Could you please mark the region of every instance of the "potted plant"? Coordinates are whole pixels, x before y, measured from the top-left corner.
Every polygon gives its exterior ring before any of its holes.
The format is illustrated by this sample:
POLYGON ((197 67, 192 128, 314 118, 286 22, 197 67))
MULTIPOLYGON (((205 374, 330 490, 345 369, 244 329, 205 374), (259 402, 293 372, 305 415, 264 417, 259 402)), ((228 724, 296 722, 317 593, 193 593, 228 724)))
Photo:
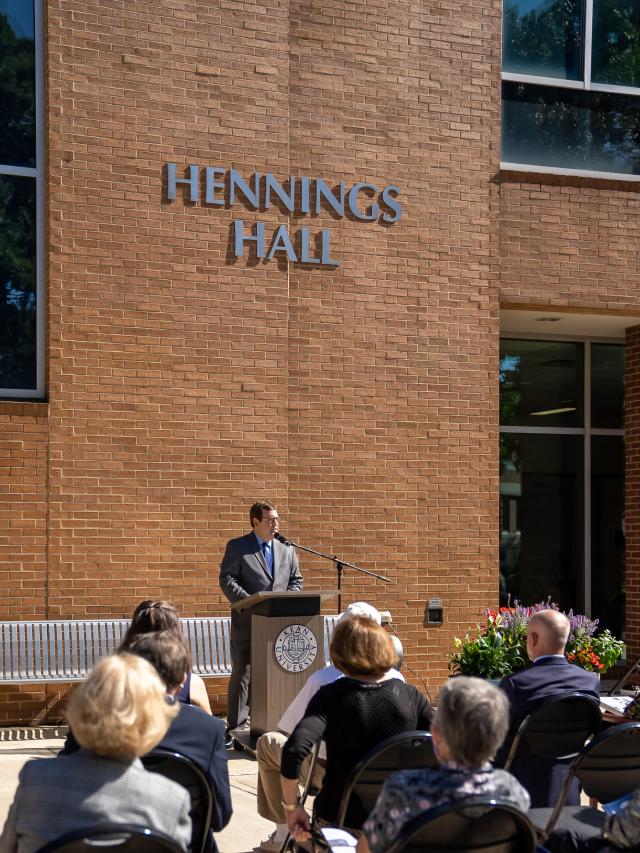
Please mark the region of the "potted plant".
MULTIPOLYGON (((455 638, 455 651, 450 655, 449 668, 453 675, 471 675, 492 679, 500 679, 529 665, 526 644, 528 620, 533 614, 546 609, 560 610, 556 604, 546 600, 525 608, 516 601, 513 607, 501 607, 498 611, 486 610, 485 615, 485 624, 476 626, 476 632, 468 632, 463 639, 455 638)), ((566 615, 569 620, 571 628, 566 650, 567 659, 572 663, 594 672, 603 673, 613 666, 622 654, 624 643, 613 636, 607 628, 597 634, 598 620, 592 620, 583 615, 575 614, 570 610, 566 615)))

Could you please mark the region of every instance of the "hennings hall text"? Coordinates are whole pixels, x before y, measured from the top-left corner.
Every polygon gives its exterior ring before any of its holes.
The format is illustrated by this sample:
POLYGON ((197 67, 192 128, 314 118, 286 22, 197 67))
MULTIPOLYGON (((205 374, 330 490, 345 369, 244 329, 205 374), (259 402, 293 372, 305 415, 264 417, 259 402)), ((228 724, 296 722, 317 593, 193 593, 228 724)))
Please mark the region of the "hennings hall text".
MULTIPOLYGON (((402 215, 402 207, 398 200, 400 188, 390 184, 381 188, 370 182, 358 181, 349 186, 343 181, 332 187, 321 178, 299 177, 290 176, 283 184, 270 173, 262 174, 255 171, 247 180, 236 170, 211 166, 201 167, 194 165, 186 166, 179 178, 176 163, 166 163, 167 201, 175 201, 179 191, 188 202, 227 209, 234 207, 237 202, 253 211, 265 211, 275 204, 280 204, 290 213, 300 215, 318 215, 324 208, 341 218, 347 216, 359 222, 374 222, 387 225, 397 223, 402 215)), ((265 262, 280 256, 293 263, 312 264, 330 267, 339 267, 340 261, 331 257, 330 228, 324 228, 314 233, 309 226, 303 226, 291 234, 287 225, 281 224, 271 233, 267 235, 267 223, 258 220, 247 222, 236 218, 231 224, 235 258, 243 258, 250 251, 265 262)))

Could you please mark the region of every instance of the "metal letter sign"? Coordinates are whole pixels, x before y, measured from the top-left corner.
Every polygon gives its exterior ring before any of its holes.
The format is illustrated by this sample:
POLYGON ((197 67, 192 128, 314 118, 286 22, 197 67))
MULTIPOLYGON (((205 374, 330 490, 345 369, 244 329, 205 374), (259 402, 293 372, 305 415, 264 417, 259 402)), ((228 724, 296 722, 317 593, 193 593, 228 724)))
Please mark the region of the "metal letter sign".
MULTIPOLYGON (((231 208, 238 202, 251 211, 264 211, 275 205, 289 213, 311 216, 327 211, 335 218, 342 218, 347 215, 357 222, 377 222, 392 224, 399 222, 402 215, 402 207, 397 199, 401 192, 399 187, 389 184, 380 189, 375 184, 365 181, 355 182, 348 190, 342 180, 333 188, 321 178, 299 177, 289 176, 287 189, 270 173, 262 174, 256 171, 247 180, 235 169, 226 170, 220 167, 208 166, 203 169, 193 164, 183 168, 183 177, 178 177, 176 163, 166 163, 167 201, 176 201, 179 189, 185 201, 214 208, 231 208), (201 182, 205 190, 201 194, 201 182)), ((324 267, 337 267, 341 263, 331 256, 331 230, 325 227, 312 236, 309 226, 304 226, 296 233, 290 234, 287 224, 278 225, 269 240, 265 233, 266 223, 257 220, 245 221, 237 218, 231 224, 235 258, 243 258, 246 252, 266 263, 276 257, 292 263, 312 264, 324 267)))

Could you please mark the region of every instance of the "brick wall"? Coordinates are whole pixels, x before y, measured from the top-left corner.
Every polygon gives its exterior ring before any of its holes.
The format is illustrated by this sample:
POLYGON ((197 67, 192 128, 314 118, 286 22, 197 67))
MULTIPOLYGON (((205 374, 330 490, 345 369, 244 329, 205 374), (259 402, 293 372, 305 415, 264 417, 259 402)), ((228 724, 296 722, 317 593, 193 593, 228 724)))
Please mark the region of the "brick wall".
MULTIPOLYGON (((0 402, 0 611, 2 619, 46 618, 46 557, 48 424, 46 404, 0 402)), ((20 686, 0 687, 0 723, 21 720, 34 720, 42 711, 47 696, 44 686, 35 690, 27 689, 20 686)))
MULTIPOLYGON (((247 529, 246 507, 259 494, 277 500, 289 534, 391 577, 390 587, 347 574, 344 597, 365 597, 393 611, 409 661, 435 690, 446 676, 445 651, 495 598, 497 583, 497 438, 495 242, 489 228, 497 197, 490 178, 497 168, 499 2, 476 8, 451 0, 418 11, 408 2, 355 4, 337 0, 317 7, 295 2, 209 6, 193 2, 51 0, 47 5, 48 301, 48 426, 48 596, 40 589, 33 600, 53 618, 127 614, 142 596, 167 596, 187 614, 227 612, 216 580, 224 540, 247 529), (392 227, 333 218, 328 210, 303 221, 276 208, 256 214, 166 199, 163 166, 167 161, 274 173, 281 181, 292 175, 400 186, 403 220, 392 227), (240 215, 247 221, 332 228, 332 252, 342 266, 322 269, 233 259, 228 227, 240 215), (443 596, 447 624, 427 631, 423 623, 426 600, 443 596)), ((333 586, 332 568, 318 560, 302 559, 308 585, 333 586)), ((60 709, 52 693, 50 717, 60 709)))
MULTIPOLYGON (((386 229, 344 221, 334 227, 337 253, 345 260, 336 274, 290 270, 289 367, 289 526, 303 538, 392 578, 388 587, 347 571, 345 600, 365 598, 392 611, 407 649, 407 661, 436 689, 446 676, 445 652, 497 595, 497 499, 496 298, 491 275, 493 248, 489 226, 493 192, 489 179, 497 164, 499 5, 448 3, 424 6, 396 3, 391 17, 387 3, 357 5, 333 2, 315 8, 292 4, 292 53, 290 67, 290 158, 292 172, 361 176, 376 183, 390 180, 402 187, 405 212, 400 225, 386 229), (423 624, 428 597, 444 598, 446 625, 428 629, 423 624)), ((332 586, 334 574, 328 565, 305 560, 322 586, 332 586)))
POLYGON ((43 404, 0 402, 0 605, 4 618, 44 618, 46 611, 46 530, 47 508, 47 451, 48 439, 47 406, 43 404))
POLYGON ((640 315, 640 293, 637 288, 640 271, 640 194, 638 184, 580 178, 510 174, 502 176, 499 186, 499 227, 500 299, 502 305, 543 306, 595 312, 615 312, 640 315))
MULTIPOLYGON (((389 587, 347 571, 344 599, 365 598, 393 612, 411 666, 437 691, 453 641, 497 599, 497 366, 500 305, 571 307, 577 310, 638 312, 638 194, 635 184, 498 174, 500 3, 470 4, 448 0, 418 8, 409 2, 357 4, 334 0, 315 6, 294 2, 206 4, 174 0, 159 5, 148 0, 50 0, 47 5, 48 405, 0 404, 0 457, 7 486, 0 499, 3 516, 1 618, 123 616, 144 596, 166 596, 187 614, 220 614, 228 609, 216 582, 224 540, 247 530, 247 506, 258 495, 276 500, 288 535, 390 577, 389 587), (256 213, 244 207, 222 208, 166 199, 165 163, 228 168, 325 179, 330 187, 359 180, 400 186, 404 215, 395 226, 335 217, 328 210, 303 218, 278 207, 256 213), (268 235, 280 224, 331 229, 331 249, 341 266, 320 268, 234 257, 230 228, 236 218, 265 222, 268 235), (438 595, 444 599, 446 625, 428 629, 423 625, 427 600, 438 595)), ((65 687, 38 691, 0 689, 1 721, 58 719, 64 706, 65 687)), ((336 583, 331 564, 302 555, 306 584, 329 588, 336 583)), ((627 510, 628 564, 634 583, 634 517, 631 499, 627 510)), ((225 683, 213 681, 209 691, 220 708, 225 683)), ((631 603, 630 626, 639 624, 631 603)))
MULTIPOLYGON (((577 178, 504 175, 499 188, 499 237, 500 299, 503 306, 548 306, 558 309, 601 313, 640 314, 640 293, 638 286, 640 271, 640 194, 637 184, 577 178)), ((625 530, 626 610, 628 657, 640 653, 640 613, 638 606, 640 587, 639 517, 637 479, 638 455, 638 348, 640 326, 628 330, 625 354, 625 530)))
MULTIPOLYGON (((143 595, 167 596, 187 614, 227 613, 216 579, 225 539, 247 529, 246 509, 255 496, 268 495, 278 503, 288 535, 390 576, 389 587, 347 572, 344 599, 364 597, 394 613, 410 664, 435 691, 446 676, 446 651, 497 597, 497 367, 500 305, 639 314, 640 195, 636 184, 498 173, 500 3, 393 4, 331 0, 320 5, 293 2, 205 4, 174 0, 159 5, 148 0, 52 0, 47 4, 48 130, 48 410, 0 409, 0 444, 12 458, 9 510, 12 527, 3 551, 12 580, 2 598, 2 615, 126 615, 143 595), (238 205, 232 210, 166 199, 163 165, 169 161, 275 174, 321 177, 331 186, 363 180, 400 186, 404 217, 392 227, 321 214, 302 218, 277 206, 257 214, 238 205), (334 269, 234 258, 229 226, 238 218, 265 221, 268 234, 281 224, 331 229, 331 254, 342 262, 334 269), (426 601, 436 595, 444 599, 446 624, 429 630, 423 624, 426 601)), ((634 486, 633 404, 627 404, 629 466, 627 528, 631 647, 637 640, 634 486)), ((335 581, 330 564, 302 556, 307 584, 328 587, 335 581)), ((628 371, 634 371, 637 333, 629 335, 628 371)), ((56 692, 46 698, 52 716, 60 706, 56 692)), ((225 685, 214 681, 211 694, 220 701, 225 685)))

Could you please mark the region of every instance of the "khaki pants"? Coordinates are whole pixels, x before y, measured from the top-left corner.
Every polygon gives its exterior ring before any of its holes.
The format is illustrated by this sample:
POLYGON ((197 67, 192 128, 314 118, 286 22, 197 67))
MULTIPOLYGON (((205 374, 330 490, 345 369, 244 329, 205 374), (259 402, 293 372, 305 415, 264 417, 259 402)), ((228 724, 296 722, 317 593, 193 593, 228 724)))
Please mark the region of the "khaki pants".
MULTIPOLYGON (((275 823, 282 824, 286 823, 286 817, 281 805, 282 799, 282 792, 280 780, 280 770, 283 747, 287 740, 287 736, 278 732, 267 732, 258 739, 256 750, 258 769, 257 805, 260 816, 275 823)), ((324 769, 317 762, 312 781, 312 786, 317 789, 321 787, 324 776, 324 769)), ((311 761, 311 756, 307 756, 301 767, 301 779, 306 781, 311 761)))

